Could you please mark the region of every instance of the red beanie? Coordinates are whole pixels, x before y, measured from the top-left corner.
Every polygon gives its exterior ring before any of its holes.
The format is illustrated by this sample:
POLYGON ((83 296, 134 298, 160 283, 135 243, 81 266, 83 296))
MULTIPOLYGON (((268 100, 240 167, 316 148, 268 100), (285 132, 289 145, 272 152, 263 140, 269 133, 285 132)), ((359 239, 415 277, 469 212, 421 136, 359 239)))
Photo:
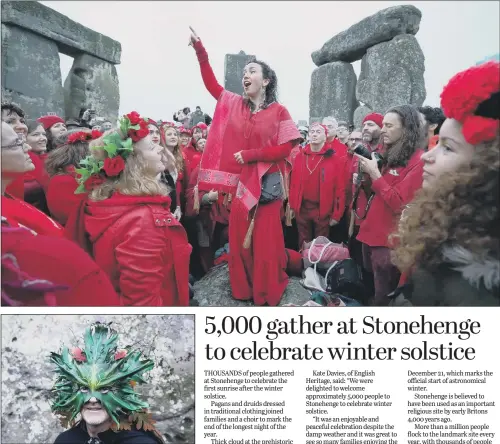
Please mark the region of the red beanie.
POLYGON ((376 124, 381 128, 383 127, 383 115, 378 113, 370 113, 363 119, 362 124, 363 124, 367 121, 372 121, 376 124))
POLYGON ((199 128, 201 128, 199 129, 206 130, 208 128, 206 124, 202 122, 199 123, 195 126, 199 128))
POLYGON ((57 123, 65 123, 65 122, 61 117, 54 115, 48 115, 46 116, 41 116, 41 117, 37 119, 37 122, 41 123, 43 126, 45 130, 49 130, 51 127, 57 123))
POLYGON ((187 134, 191 136, 192 134, 191 130, 182 126, 182 127, 179 128, 179 134, 187 134))

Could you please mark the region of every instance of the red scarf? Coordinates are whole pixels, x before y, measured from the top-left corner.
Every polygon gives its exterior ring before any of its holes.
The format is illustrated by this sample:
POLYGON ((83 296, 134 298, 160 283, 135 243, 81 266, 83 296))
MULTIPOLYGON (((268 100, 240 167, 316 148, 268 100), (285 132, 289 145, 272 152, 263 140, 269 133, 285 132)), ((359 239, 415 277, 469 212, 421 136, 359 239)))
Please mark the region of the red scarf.
POLYGON ((227 193, 235 194, 249 210, 256 205, 260 196, 262 177, 273 164, 265 162, 260 162, 242 165, 238 164, 233 155, 242 150, 263 148, 283 144, 300 138, 300 134, 288 112, 281 104, 273 103, 267 108, 253 115, 242 97, 224 89, 217 103, 211 127, 201 161, 198 182, 199 189, 208 191, 212 189, 227 193))

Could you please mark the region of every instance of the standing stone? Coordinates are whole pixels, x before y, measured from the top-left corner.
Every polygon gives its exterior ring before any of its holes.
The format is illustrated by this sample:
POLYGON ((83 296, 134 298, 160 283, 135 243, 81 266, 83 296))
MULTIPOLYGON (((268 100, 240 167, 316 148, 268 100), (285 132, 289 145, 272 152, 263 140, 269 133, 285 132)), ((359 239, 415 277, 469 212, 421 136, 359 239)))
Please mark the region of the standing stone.
POLYGON ((421 11, 412 5, 401 5, 387 8, 358 22, 346 30, 336 35, 325 43, 321 49, 312 53, 312 60, 318 66, 331 62, 338 61, 353 62, 362 58, 369 48, 379 43, 390 40, 397 35, 406 34, 414 34, 418 33, 420 21, 422 16, 421 11))
POLYGON ((35 119, 49 112, 54 112, 62 117, 64 108, 64 98, 61 75, 59 54, 57 45, 46 38, 20 28, 2 23, 1 27, 2 33, 2 101, 15 102, 26 112, 29 118, 35 119))
POLYGON ((405 104, 421 106, 426 96, 424 77, 425 68, 424 64, 425 58, 416 38, 410 34, 397 36, 389 42, 381 43, 370 48, 362 59, 360 76, 357 85, 356 96, 358 100, 374 111, 384 114, 390 107, 405 104))
POLYGON ((362 122, 365 117, 374 111, 365 105, 360 105, 354 112, 353 123, 354 121, 354 127, 357 128, 361 129, 362 122))
POLYGON ((118 78, 115 66, 111 63, 87 54, 83 54, 75 58, 75 59, 64 85, 65 113, 67 119, 72 118, 78 118, 81 110, 91 108, 96 110, 96 114, 110 120, 113 124, 117 121, 119 109, 119 101, 120 99, 118 78))
POLYGON ((333 62, 322 66, 314 70, 312 74, 310 93, 309 97, 310 107, 310 123, 321 121, 325 116, 333 116, 338 120, 344 120, 351 124, 353 121, 353 113, 358 104, 355 93, 356 89, 356 75, 351 64, 343 62, 333 62))
POLYGON ((224 88, 227 90, 237 94, 243 94, 242 77, 243 79, 243 70, 246 65, 253 60, 255 60, 255 56, 251 55, 247 55, 244 51, 241 51, 237 54, 226 54, 225 59, 225 65, 224 88))

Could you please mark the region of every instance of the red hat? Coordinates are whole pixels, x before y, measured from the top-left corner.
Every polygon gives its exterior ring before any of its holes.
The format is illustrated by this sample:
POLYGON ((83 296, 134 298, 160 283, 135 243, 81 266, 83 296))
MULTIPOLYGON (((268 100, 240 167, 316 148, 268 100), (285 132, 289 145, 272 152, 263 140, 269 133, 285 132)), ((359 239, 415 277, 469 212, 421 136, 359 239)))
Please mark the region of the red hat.
POLYGON ((203 130, 206 130, 208 127, 205 123, 201 122, 199 123, 195 126, 203 130))
POLYGON ((366 116, 365 117, 362 122, 362 126, 366 121, 371 121, 381 128, 383 127, 383 115, 378 113, 371 113, 366 116))
POLYGON ((47 130, 57 123, 65 123, 65 121, 60 117, 56 115, 49 115, 45 116, 42 116, 36 120, 38 121, 37 122, 41 123, 43 126, 45 130, 47 130))
POLYGON ((183 134, 184 133, 190 135, 192 135, 192 133, 190 129, 186 128, 183 126, 182 126, 178 129, 179 133, 179 134, 183 134))
POLYGON ((463 125, 462 132, 466 141, 473 145, 496 138, 500 127, 499 103, 500 99, 500 62, 492 61, 484 64, 472 67, 455 75, 444 88, 441 97, 441 107, 446 117, 457 120, 463 125))

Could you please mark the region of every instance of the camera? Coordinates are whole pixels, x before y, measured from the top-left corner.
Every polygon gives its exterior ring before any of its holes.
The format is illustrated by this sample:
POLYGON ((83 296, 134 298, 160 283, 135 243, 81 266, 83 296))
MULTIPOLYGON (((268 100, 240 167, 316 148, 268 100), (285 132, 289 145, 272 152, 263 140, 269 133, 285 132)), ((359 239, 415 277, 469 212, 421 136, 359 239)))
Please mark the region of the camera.
MULTIPOLYGON (((362 144, 358 144, 353 150, 353 152, 367 159, 372 159, 372 152, 362 144)), ((381 169, 385 162, 385 160, 379 153, 375 152, 373 152, 374 157, 377 161, 377 165, 379 170, 381 169)))

